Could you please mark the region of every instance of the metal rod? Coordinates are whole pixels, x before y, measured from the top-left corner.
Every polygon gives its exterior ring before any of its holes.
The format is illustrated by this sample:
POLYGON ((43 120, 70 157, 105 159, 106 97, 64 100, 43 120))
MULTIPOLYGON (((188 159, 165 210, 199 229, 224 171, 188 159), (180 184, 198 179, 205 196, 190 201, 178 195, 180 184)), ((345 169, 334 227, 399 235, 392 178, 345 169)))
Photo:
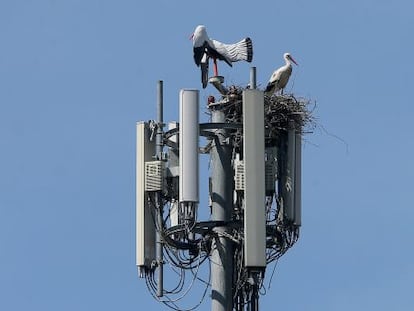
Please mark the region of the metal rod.
POLYGON ((162 155, 163 147, 162 143, 163 129, 163 82, 161 79, 157 84, 157 122, 158 128, 157 126, 156 145, 156 154, 157 160, 162 160, 162 155))
POLYGON ((258 292, 257 284, 255 284, 252 289, 252 294, 250 304, 251 302, 251 311, 258 311, 259 309, 258 292))
MULTIPOLYGON (((158 228, 156 236, 156 254, 158 275, 157 276, 157 296, 162 298, 163 294, 163 243, 162 239, 163 221, 163 206, 160 192, 158 192, 155 197, 157 213, 157 228, 158 228)), ((156 154, 157 160, 162 160, 163 146, 162 139, 163 141, 163 81, 159 80, 157 84, 157 122, 156 149, 156 154)))
MULTIPOLYGON (((231 219, 232 205, 232 186, 233 176, 231 162, 232 147, 227 141, 228 133, 228 129, 217 129, 213 146, 210 153, 212 166, 211 184, 212 216, 212 221, 228 221, 231 219)), ((233 264, 233 249, 231 241, 222 234, 227 232, 227 227, 216 227, 215 230, 216 235, 212 242, 211 261, 212 305, 212 311, 229 311, 233 309, 232 288, 233 264)), ((225 115, 223 111, 219 110, 212 110, 212 122, 225 122, 225 115)))
POLYGON ((249 310, 252 311, 258 311, 259 309, 259 297, 258 293, 259 287, 259 282, 260 284, 259 278, 261 278, 261 272, 257 271, 251 271, 250 276, 250 290, 249 297, 249 310))
POLYGON ((215 75, 217 76, 212 77, 209 79, 209 83, 211 83, 222 95, 226 95, 228 92, 227 88, 223 85, 224 81, 224 77, 215 75))
POLYGON ((252 89, 256 89, 257 85, 256 87, 256 66, 255 68, 254 66, 250 68, 250 88, 252 89))

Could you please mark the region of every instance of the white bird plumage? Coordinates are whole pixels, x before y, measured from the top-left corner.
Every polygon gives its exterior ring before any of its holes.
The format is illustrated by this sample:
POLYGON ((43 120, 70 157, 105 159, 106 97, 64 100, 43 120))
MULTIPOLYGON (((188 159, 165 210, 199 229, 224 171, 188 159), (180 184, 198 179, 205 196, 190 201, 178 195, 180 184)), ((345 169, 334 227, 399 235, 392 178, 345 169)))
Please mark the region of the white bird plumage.
POLYGON ((284 53, 285 65, 274 71, 270 78, 266 88, 265 93, 270 96, 276 92, 280 90, 281 90, 281 94, 283 94, 283 90, 286 86, 290 77, 292 70, 292 61, 295 65, 299 65, 296 62, 290 54, 291 53, 284 53))
POLYGON ((235 62, 244 60, 245 61, 252 62, 253 52, 252 40, 248 37, 234 44, 226 44, 210 38, 208 37, 205 25, 198 25, 195 30, 192 36, 193 44, 194 60, 197 66, 201 65, 201 69, 203 88, 207 87, 208 73, 208 66, 209 58, 213 59, 215 67, 215 75, 218 75, 217 70, 216 59, 221 60, 226 62, 231 67, 233 62, 235 62))

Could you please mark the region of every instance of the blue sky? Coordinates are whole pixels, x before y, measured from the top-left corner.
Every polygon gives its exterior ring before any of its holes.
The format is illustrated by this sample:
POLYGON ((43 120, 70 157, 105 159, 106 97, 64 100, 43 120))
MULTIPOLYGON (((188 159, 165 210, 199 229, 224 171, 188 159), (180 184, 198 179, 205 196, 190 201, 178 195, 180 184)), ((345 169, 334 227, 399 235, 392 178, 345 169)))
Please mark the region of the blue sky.
MULTIPOLYGON (((274 69, 283 64, 282 54, 288 50, 299 63, 292 75, 287 90, 316 102, 315 115, 320 126, 306 137, 303 154, 303 225, 299 242, 279 262, 270 288, 260 300, 262 310, 413 310, 412 284, 414 275, 412 180, 414 176, 412 126, 412 81, 414 46, 412 38, 414 6, 410 1, 384 1, 380 0, 259 2, 245 1, 141 1, 56 0, 18 1, 3 0, 0 6, 0 310, 168 310, 150 297, 143 279, 138 279, 135 266, 134 199, 135 121, 155 119, 156 81, 164 80, 165 120, 178 120, 178 91, 183 88, 201 88, 198 68, 193 64, 191 42, 187 39, 197 24, 206 24, 210 36, 224 42, 233 42, 250 35, 254 45, 253 64, 238 63, 232 68, 219 63, 220 72, 230 84, 247 84, 251 64, 257 67, 259 85, 263 87, 274 69)), ((216 91, 210 87, 200 93, 202 103, 216 91)), ((208 297, 199 310, 210 310, 208 297)), ((203 167, 202 176, 207 179, 207 169, 203 167)))

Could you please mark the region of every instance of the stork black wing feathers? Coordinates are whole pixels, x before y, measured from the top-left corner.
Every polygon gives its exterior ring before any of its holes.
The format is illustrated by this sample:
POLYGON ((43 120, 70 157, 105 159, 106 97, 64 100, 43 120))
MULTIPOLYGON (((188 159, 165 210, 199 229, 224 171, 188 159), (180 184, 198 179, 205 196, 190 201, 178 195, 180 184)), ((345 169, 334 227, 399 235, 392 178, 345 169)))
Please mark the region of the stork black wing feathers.
POLYGON ((207 62, 202 62, 201 65, 201 76, 202 84, 203 88, 206 88, 208 83, 208 72, 209 64, 207 59, 207 62))
POLYGON ((275 81, 268 83, 266 87, 265 92, 270 92, 275 85, 278 81, 279 80, 275 80, 275 81))
POLYGON ((206 50, 206 48, 208 45, 206 41, 202 46, 198 47, 194 47, 193 49, 194 53, 194 60, 197 66, 200 66, 201 61, 206 50))
POLYGON ((223 61, 224 61, 231 67, 232 67, 232 63, 226 57, 221 54, 215 49, 207 45, 206 49, 208 53, 208 54, 211 58, 216 59, 223 61))
POLYGON ((245 40, 247 48, 247 62, 252 62, 253 56, 253 46, 252 41, 248 36, 245 40))
POLYGON ((206 41, 202 46, 198 47, 194 47, 193 52, 194 50, 194 60, 197 66, 200 66, 200 64, 204 54, 206 53, 209 57, 223 61, 224 61, 231 67, 232 67, 232 63, 215 49, 210 46, 206 41))

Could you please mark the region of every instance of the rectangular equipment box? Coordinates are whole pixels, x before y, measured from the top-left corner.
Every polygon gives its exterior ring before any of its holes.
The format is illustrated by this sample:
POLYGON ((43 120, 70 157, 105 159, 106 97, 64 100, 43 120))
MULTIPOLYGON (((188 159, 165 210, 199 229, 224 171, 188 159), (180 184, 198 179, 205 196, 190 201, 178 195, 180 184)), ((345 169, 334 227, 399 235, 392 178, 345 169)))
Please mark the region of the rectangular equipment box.
POLYGON ((265 200, 265 174, 264 111, 264 98, 263 91, 252 89, 243 91, 243 151, 244 173, 244 247, 245 267, 266 268, 266 223, 265 200))

